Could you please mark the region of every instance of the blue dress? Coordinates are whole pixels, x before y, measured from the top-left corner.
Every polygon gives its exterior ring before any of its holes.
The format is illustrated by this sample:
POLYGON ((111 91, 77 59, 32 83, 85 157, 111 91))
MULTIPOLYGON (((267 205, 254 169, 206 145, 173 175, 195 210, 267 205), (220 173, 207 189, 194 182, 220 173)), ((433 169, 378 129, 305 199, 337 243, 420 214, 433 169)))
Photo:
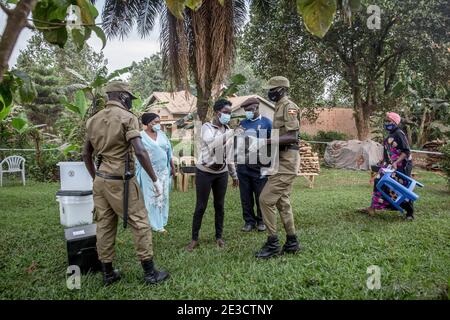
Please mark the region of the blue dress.
POLYGON ((136 177, 142 191, 146 208, 148 212, 150 224, 154 231, 162 232, 166 230, 163 228, 167 225, 169 210, 169 195, 171 180, 171 171, 172 147, 170 142, 164 132, 158 131, 156 141, 151 138, 145 131, 141 131, 142 142, 149 155, 152 165, 156 175, 162 184, 163 195, 157 198, 156 199, 153 189, 153 182, 145 170, 136 159, 136 177))

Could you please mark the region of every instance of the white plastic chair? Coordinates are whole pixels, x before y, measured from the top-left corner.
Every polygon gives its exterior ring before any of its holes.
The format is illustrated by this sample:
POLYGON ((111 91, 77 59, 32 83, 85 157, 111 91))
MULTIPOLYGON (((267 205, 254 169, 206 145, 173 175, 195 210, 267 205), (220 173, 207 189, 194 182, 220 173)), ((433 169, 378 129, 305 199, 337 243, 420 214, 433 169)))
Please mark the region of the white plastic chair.
POLYGON ((10 173, 21 172, 22 180, 24 186, 25 184, 25 160, 23 157, 19 156, 9 156, 4 159, 4 160, 0 162, 0 187, 2 187, 3 173, 10 173), (5 170, 3 169, 4 163, 6 163, 7 169, 5 170))

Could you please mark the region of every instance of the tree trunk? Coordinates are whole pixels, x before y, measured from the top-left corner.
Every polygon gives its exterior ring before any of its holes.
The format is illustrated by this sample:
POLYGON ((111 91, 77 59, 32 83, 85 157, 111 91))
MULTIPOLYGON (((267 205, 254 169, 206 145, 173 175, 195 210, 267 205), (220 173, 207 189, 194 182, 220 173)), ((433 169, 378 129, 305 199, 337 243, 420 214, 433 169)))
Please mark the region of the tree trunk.
POLYGON ((204 123, 207 121, 207 117, 209 108, 209 101, 211 97, 211 90, 207 88, 203 92, 198 85, 197 88, 197 104, 196 102, 197 115, 201 122, 204 123))
POLYGON ((8 62, 22 29, 28 25, 27 18, 33 9, 37 2, 37 0, 20 0, 17 4, 14 10, 6 9, 3 5, 2 7, 5 12, 7 16, 7 22, 0 41, 0 84, 3 80, 4 74, 8 68, 8 62))
POLYGON ((362 141, 370 138, 370 114, 364 112, 363 106, 355 106, 354 109, 355 122, 357 130, 358 135, 358 139, 362 141))
POLYGON ((370 119, 371 109, 368 104, 363 101, 360 94, 360 90, 358 86, 352 88, 353 93, 354 107, 354 111, 355 123, 357 130, 358 135, 358 139, 362 141, 370 138, 370 119))

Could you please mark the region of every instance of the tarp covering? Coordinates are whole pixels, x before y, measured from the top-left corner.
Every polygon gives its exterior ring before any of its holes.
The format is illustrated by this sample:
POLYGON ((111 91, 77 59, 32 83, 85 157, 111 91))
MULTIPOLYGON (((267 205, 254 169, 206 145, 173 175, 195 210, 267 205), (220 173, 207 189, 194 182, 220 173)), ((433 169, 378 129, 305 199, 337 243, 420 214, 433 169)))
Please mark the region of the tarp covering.
POLYGON ((328 144, 324 156, 325 165, 335 168, 341 168, 359 170, 370 170, 370 167, 377 164, 383 157, 383 148, 381 144, 370 140, 363 141, 355 140, 351 140, 347 141, 333 141, 328 144))

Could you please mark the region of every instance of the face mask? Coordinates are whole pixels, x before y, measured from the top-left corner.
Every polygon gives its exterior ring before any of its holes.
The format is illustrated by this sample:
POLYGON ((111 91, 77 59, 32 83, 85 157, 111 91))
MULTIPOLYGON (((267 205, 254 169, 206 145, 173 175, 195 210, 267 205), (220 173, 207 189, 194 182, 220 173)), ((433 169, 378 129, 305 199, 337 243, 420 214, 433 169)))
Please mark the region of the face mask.
POLYGON ((389 124, 385 124, 384 126, 387 131, 392 131, 397 128, 397 125, 390 123, 389 124))
POLYGON ((252 111, 246 111, 245 113, 247 121, 248 120, 253 120, 254 116, 254 112, 252 111))
POLYGON ((120 97, 122 101, 123 105, 129 109, 133 108, 132 107, 132 101, 131 97, 127 94, 122 94, 124 93, 120 94, 120 97))
POLYGON ((159 124, 154 125, 152 126, 152 130, 155 132, 157 132, 161 130, 161 125, 159 124))
POLYGON ((224 125, 228 124, 229 123, 231 119, 231 115, 229 114, 227 114, 221 113, 219 119, 220 123, 224 125))
POLYGON ((268 97, 270 101, 276 102, 280 100, 282 96, 282 92, 283 92, 282 88, 276 88, 278 89, 270 90, 268 93, 268 97))

